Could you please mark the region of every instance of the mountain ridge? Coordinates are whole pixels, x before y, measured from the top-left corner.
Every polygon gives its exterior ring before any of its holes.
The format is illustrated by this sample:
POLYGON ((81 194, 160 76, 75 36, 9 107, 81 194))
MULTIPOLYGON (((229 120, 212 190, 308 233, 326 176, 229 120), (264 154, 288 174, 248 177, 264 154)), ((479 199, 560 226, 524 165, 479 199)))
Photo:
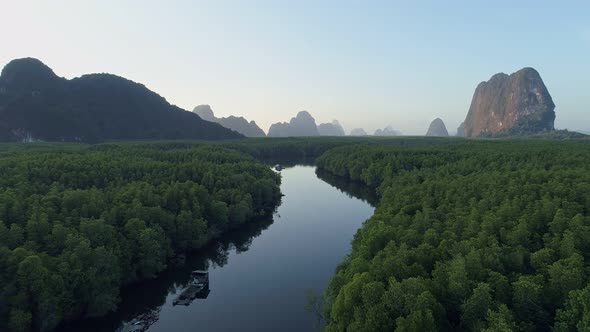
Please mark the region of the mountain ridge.
POLYGON ((197 115, 170 104, 163 97, 148 89, 144 85, 116 75, 103 73, 89 74, 70 79, 57 76, 49 66, 34 58, 14 59, 4 67, 0 75, 0 141, 64 141, 89 143, 113 139, 131 140, 136 139, 227 139, 244 137, 219 125, 204 121, 197 115))
POLYGON ((308 111, 301 111, 288 122, 282 122, 276 123, 271 125, 268 132, 268 137, 284 137, 307 136, 320 136, 315 120, 308 111))
POLYGON ((345 131, 341 124, 340 124, 338 120, 334 120, 330 123, 323 123, 317 126, 318 127, 318 131, 321 136, 346 136, 345 131))
POLYGON ((266 135, 262 129, 257 125, 255 121, 248 122, 244 117, 237 117, 232 115, 228 117, 217 118, 209 105, 198 105, 193 109, 193 113, 197 114, 206 121, 218 123, 224 127, 235 131, 247 137, 265 137, 266 135))

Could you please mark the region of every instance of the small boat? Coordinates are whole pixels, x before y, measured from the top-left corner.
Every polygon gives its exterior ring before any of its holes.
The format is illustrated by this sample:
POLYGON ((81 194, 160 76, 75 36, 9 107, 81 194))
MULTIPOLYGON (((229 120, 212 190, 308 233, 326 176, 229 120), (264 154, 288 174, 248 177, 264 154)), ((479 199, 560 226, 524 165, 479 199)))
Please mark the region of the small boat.
POLYGON ((195 298, 206 299, 210 292, 209 287, 209 276, 207 271, 201 271, 197 270, 191 272, 191 279, 188 286, 184 289, 180 295, 173 301, 173 305, 183 305, 187 306, 191 304, 195 298))
POLYGON ((159 320, 159 316, 160 308, 152 310, 147 312, 140 315, 128 322, 124 322, 119 328, 114 331, 116 332, 144 332, 148 330, 150 326, 154 324, 155 322, 159 320))
POLYGON ((274 168, 276 171, 280 171, 284 169, 284 167, 282 165, 278 164, 277 163, 274 167, 274 168))

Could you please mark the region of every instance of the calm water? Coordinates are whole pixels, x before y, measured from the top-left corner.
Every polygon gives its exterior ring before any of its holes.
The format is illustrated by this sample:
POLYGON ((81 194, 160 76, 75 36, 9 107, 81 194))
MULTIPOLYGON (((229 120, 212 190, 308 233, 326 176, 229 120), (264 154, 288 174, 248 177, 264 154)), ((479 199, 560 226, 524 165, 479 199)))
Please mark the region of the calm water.
POLYGON ((320 294, 324 290, 337 265, 350 250, 350 242, 355 232, 373 212, 371 192, 362 187, 321 173, 316 175, 315 168, 310 166, 296 166, 282 171, 282 191, 285 196, 272 219, 262 220, 232 233, 195 255, 191 255, 182 266, 171 268, 156 279, 147 281, 130 287, 122 292, 122 302, 118 311, 105 318, 83 321, 67 329, 73 331, 113 331, 124 321, 128 321, 141 314, 151 311, 156 320, 147 331, 307 331, 314 330, 317 320, 314 315, 305 310, 307 299, 306 292, 311 289, 320 294), (172 302, 182 290, 188 281, 190 270, 204 269, 209 271, 210 293, 206 299, 197 299, 189 306, 173 306, 172 302))

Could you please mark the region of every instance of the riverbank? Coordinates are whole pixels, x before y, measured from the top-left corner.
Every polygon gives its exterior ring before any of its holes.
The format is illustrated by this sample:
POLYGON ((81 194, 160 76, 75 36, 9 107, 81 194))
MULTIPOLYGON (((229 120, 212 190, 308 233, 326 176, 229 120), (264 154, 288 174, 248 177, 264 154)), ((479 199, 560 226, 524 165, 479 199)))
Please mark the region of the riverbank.
POLYGON ((308 331, 313 330, 317 323, 316 317, 305 309, 308 290, 313 290, 315 294, 321 294, 338 263, 350 249, 350 241, 362 222, 372 214, 373 210, 361 193, 349 194, 346 187, 334 187, 317 177, 314 166, 295 166, 282 171, 281 191, 285 195, 272 219, 246 230, 238 229, 231 233, 229 238, 223 236, 212 246, 188 256, 184 266, 171 268, 157 278, 124 290, 120 310, 106 318, 89 320, 70 327, 68 331, 112 331, 124 322, 129 321, 145 312, 158 311, 158 320, 147 331, 195 331, 263 330, 308 331), (196 299, 189 307, 173 306, 172 302, 188 281, 191 270, 208 270, 210 277, 210 293, 206 299, 196 299))

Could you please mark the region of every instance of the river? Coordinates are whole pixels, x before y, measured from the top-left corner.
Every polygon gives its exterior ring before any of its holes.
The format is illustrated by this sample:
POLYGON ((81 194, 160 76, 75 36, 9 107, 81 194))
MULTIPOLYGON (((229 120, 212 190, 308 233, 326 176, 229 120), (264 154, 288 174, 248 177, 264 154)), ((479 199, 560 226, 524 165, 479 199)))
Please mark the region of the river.
POLYGON ((148 312, 151 322, 148 332, 217 331, 312 331, 318 328, 318 317, 306 310, 310 289, 316 294, 323 292, 336 267, 350 251, 350 241, 361 224, 373 214, 375 198, 369 190, 357 184, 316 172, 313 166, 295 166, 283 170, 281 189, 284 196, 273 217, 253 223, 244 228, 232 232, 196 254, 190 255, 183 264, 171 267, 155 279, 141 282, 123 290, 121 303, 117 311, 103 318, 83 320, 68 327, 67 331, 114 331, 123 323, 148 312), (196 299, 188 306, 173 306, 172 302, 185 287, 189 279, 190 270, 209 270, 209 295, 204 299, 196 299))

